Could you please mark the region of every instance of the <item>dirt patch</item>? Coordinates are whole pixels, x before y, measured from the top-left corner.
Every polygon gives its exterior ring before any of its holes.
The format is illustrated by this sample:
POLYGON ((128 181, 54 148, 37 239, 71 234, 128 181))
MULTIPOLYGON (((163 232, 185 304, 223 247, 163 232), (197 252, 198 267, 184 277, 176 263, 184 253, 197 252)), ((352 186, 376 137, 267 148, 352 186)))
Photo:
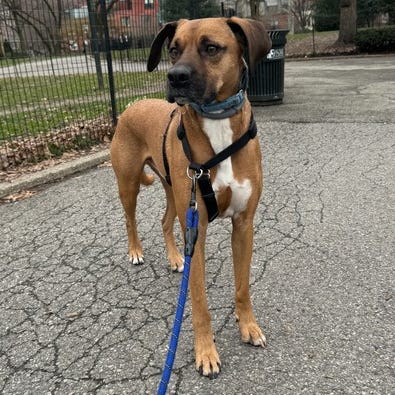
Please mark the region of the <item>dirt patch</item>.
POLYGON ((19 138, 12 140, 3 142, 0 148, 0 181, 9 181, 23 174, 38 171, 62 162, 86 155, 89 152, 96 152, 104 146, 108 146, 112 134, 114 129, 110 119, 105 117, 101 117, 92 120, 76 122, 59 130, 53 131, 46 134, 28 138, 19 138))

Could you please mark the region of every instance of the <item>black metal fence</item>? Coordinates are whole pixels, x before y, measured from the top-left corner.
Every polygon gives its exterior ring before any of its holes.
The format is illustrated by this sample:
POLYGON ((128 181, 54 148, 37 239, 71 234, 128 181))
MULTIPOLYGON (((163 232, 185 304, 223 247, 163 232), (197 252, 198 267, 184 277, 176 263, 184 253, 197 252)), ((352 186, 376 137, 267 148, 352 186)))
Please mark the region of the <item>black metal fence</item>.
POLYGON ((161 25, 159 0, 120 0, 116 1, 94 0, 50 0, 46 1, 0 0, 0 170, 6 170, 21 163, 38 161, 42 158, 59 155, 67 149, 84 148, 110 137, 116 117, 129 103, 142 97, 162 97, 164 89, 163 69, 147 74, 145 63, 151 41, 161 25))
POLYGON ((36 162, 41 159, 60 155, 66 151, 88 147, 111 138, 117 117, 129 103, 144 97, 164 97, 166 64, 160 64, 158 69, 152 73, 146 73, 146 62, 152 40, 164 22, 184 17, 191 18, 214 16, 231 16, 239 13, 237 1, 195 0, 181 1, 173 0, 0 0, 0 176, 14 167, 24 163, 36 162))

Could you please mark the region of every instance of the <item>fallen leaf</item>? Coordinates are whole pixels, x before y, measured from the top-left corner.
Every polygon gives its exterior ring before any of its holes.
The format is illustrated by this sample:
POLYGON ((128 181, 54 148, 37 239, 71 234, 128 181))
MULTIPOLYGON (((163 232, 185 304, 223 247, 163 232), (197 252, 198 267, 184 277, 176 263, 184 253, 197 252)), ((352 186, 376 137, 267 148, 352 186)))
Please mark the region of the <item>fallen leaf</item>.
POLYGON ((17 201, 26 199, 31 197, 37 192, 33 191, 25 190, 15 194, 11 194, 0 199, 2 203, 12 203, 17 201))
POLYGON ((97 166, 98 168, 105 167, 112 167, 112 165, 111 161, 107 161, 105 162, 104 162, 100 164, 97 166))

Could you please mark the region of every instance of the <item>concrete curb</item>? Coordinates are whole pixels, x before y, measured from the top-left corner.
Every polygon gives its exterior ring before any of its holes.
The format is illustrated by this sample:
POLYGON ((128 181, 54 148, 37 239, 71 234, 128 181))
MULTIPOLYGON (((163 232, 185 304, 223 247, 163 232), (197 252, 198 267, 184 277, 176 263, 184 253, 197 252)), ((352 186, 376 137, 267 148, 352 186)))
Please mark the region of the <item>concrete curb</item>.
POLYGON ((10 182, 4 182, 0 183, 0 198, 4 197, 16 192, 33 188, 51 182, 56 181, 65 177, 75 174, 75 173, 89 169, 109 160, 109 149, 108 149, 82 157, 72 161, 59 164, 47 169, 38 172, 25 175, 10 182))

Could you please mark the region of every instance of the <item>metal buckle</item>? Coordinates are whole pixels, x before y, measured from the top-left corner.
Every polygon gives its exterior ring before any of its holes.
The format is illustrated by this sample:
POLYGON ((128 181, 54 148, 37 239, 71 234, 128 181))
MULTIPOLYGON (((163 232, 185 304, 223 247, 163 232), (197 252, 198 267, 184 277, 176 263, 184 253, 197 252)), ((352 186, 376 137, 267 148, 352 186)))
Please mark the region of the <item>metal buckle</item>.
POLYGON ((198 179, 202 176, 204 172, 203 169, 200 169, 199 172, 196 170, 190 169, 191 168, 187 167, 187 171, 186 171, 188 178, 192 180, 194 179, 198 179), (195 174, 191 176, 190 173, 190 171, 194 171, 195 174))
POLYGON ((197 207, 196 190, 196 183, 198 179, 202 176, 204 172, 203 169, 195 170, 191 169, 187 166, 187 177, 192 180, 191 195, 189 206, 193 208, 195 212, 196 211, 198 206, 197 207), (195 172, 192 176, 190 171, 195 172))

